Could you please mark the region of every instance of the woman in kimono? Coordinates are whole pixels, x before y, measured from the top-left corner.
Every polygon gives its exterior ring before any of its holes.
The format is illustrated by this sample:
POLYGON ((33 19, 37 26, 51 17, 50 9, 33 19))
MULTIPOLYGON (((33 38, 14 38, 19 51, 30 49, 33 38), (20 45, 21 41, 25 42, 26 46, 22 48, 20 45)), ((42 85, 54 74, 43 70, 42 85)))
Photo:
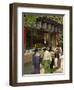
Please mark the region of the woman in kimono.
POLYGON ((42 60, 43 64, 42 62, 43 65, 44 71, 46 73, 50 73, 51 72, 50 68, 50 64, 52 60, 51 53, 45 48, 43 49, 44 51, 43 62, 42 60))
POLYGON ((40 55, 37 48, 36 50, 35 48, 34 52, 33 57, 32 61, 33 60, 34 72, 35 74, 39 74, 40 72, 40 55))

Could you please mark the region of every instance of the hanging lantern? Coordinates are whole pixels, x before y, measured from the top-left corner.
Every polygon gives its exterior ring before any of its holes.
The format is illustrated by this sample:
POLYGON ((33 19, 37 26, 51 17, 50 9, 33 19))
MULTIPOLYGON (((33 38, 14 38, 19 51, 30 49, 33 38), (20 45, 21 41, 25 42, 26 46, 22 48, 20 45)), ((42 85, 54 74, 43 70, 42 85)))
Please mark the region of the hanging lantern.
POLYGON ((47 23, 46 22, 42 24, 42 28, 45 29, 47 29, 47 23))
POLYGON ((58 32, 60 32, 60 27, 58 27, 58 32))
POLYGON ((48 31, 51 31, 51 19, 48 19, 47 26, 48 31))
POLYGON ((33 28, 36 28, 36 23, 33 23, 33 28))
POLYGON ((55 31, 57 34, 58 30, 58 27, 56 25, 55 27, 55 31))
POLYGON ((55 21, 54 20, 50 20, 51 24, 51 32, 54 32, 55 30, 55 21))
POLYGON ((42 27, 43 29, 47 29, 47 17, 43 17, 42 20, 42 27))
POLYGON ((53 24, 51 27, 51 32, 55 32, 54 31, 55 28, 53 24))
POLYGON ((58 32, 61 32, 63 29, 63 25, 62 24, 58 24, 58 32))
POLYGON ((41 19, 41 17, 38 17, 36 23, 36 28, 39 29, 40 29, 42 24, 41 19))
POLYGON ((41 28, 41 21, 37 22, 36 28, 39 29, 41 28))
POLYGON ((51 31, 51 23, 48 23, 47 27, 48 31, 51 31))

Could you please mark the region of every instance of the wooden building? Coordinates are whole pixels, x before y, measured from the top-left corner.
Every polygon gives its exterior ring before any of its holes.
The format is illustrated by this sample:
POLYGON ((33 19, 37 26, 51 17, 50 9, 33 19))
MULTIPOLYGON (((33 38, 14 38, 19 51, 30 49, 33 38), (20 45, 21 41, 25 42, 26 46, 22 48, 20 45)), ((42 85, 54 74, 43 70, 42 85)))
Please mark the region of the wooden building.
POLYGON ((31 49, 36 47, 39 48, 46 46, 48 47, 53 46, 51 47, 55 48, 57 44, 60 44, 60 37, 61 39, 60 33, 63 34, 63 25, 58 23, 55 21, 46 17, 38 17, 36 21, 32 27, 25 27, 24 30, 24 48, 27 49, 31 49))

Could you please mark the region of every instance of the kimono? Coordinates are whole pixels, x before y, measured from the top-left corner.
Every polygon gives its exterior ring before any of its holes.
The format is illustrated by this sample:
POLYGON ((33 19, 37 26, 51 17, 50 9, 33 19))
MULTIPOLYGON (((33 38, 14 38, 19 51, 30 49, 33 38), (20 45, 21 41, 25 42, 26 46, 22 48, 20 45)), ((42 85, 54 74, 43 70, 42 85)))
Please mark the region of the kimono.
POLYGON ((50 73, 51 72, 50 67, 51 62, 52 60, 51 53, 50 52, 46 50, 44 53, 43 60, 43 64, 44 72, 46 73, 50 73))
POLYGON ((40 73, 40 55, 41 54, 37 53, 33 55, 33 60, 34 72, 36 74, 40 73))

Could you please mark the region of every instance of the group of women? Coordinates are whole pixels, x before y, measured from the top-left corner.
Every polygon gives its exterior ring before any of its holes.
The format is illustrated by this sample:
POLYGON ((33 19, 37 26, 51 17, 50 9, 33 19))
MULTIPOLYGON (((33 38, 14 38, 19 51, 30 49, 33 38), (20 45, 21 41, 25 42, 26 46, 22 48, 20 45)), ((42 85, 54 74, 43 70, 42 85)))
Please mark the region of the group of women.
POLYGON ((62 51, 61 46, 60 48, 58 44, 54 50, 53 51, 51 47, 49 48, 44 47, 39 53, 39 49, 38 51, 37 47, 34 51, 33 58, 32 59, 34 70, 34 72, 32 73, 39 74, 40 72, 40 66, 41 64, 42 68, 44 68, 44 73, 49 73, 53 72, 53 68, 56 67, 54 68, 59 68, 61 63, 60 56, 62 55, 62 51))

